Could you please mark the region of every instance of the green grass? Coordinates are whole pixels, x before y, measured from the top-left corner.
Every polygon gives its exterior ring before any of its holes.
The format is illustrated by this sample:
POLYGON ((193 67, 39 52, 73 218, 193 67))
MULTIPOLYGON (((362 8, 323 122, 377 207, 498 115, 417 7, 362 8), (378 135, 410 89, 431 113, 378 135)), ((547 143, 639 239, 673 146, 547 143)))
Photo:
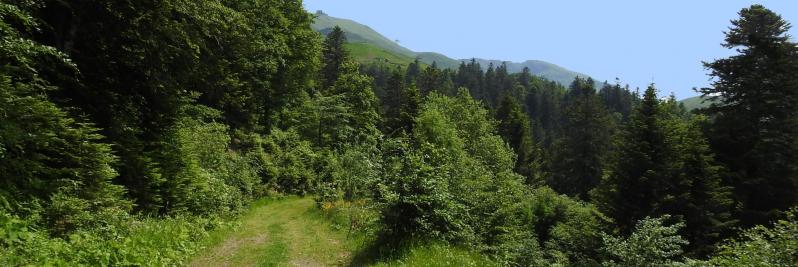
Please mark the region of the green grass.
POLYGON ((416 242, 402 249, 390 248, 399 251, 391 257, 380 258, 369 252, 376 247, 371 239, 360 233, 348 233, 348 228, 340 226, 346 224, 346 217, 340 212, 323 212, 316 207, 314 201, 310 198, 289 197, 277 200, 262 200, 257 202, 241 217, 239 222, 233 226, 220 228, 210 234, 206 242, 206 248, 193 258, 188 266, 361 266, 365 265, 384 266, 490 266, 495 265, 484 256, 466 249, 436 243, 416 242))
POLYGON ((315 206, 315 202, 310 198, 289 197, 281 200, 261 201, 256 204, 242 217, 239 225, 212 233, 208 247, 194 257, 188 266, 297 266, 341 266, 348 262, 352 251, 358 250, 358 239, 346 237, 346 232, 335 230, 315 206))
POLYGON ((340 227, 346 224, 346 218, 340 213, 324 213, 317 208, 312 198, 291 197, 278 200, 262 200, 254 204, 240 219, 238 223, 230 227, 221 228, 211 233, 204 249, 191 260, 188 266, 361 266, 365 265, 384 266, 490 266, 494 265, 484 256, 466 249, 437 243, 418 242, 401 249, 391 249, 398 251, 390 257, 381 258, 370 252, 375 246, 371 239, 360 233, 348 233, 348 227, 340 227))
MULTIPOLYGON (((414 61, 416 58, 395 53, 372 44, 366 43, 347 43, 346 47, 352 57, 360 63, 370 63, 377 62, 379 63, 405 67, 414 61)), ((421 65, 426 66, 426 63, 421 65)))
POLYGON ((436 266, 492 266, 498 266, 483 255, 461 248, 440 244, 428 244, 424 245, 414 245, 407 249, 400 258, 383 262, 378 262, 372 266, 396 267, 403 266, 427 266, 431 267, 436 266))
POLYGON ((394 54, 412 57, 415 53, 407 48, 403 47, 393 40, 389 39, 373 29, 367 26, 351 20, 333 17, 325 15, 317 14, 317 16, 313 23, 312 28, 317 31, 322 31, 338 26, 342 28, 347 34, 349 41, 355 43, 361 43, 366 42, 385 49, 394 54))

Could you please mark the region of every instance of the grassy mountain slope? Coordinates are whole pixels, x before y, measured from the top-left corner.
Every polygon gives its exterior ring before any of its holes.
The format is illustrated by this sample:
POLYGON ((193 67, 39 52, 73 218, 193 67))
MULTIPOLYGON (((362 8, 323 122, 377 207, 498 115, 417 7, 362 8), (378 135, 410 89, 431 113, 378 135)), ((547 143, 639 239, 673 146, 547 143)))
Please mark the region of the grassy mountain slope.
MULTIPOLYGON (((320 11, 315 14, 316 18, 312 26, 313 29, 323 34, 327 34, 336 24, 344 30, 350 43, 357 43, 349 47, 358 61, 370 61, 377 57, 387 59, 393 63, 406 64, 411 62, 417 56, 422 63, 430 64, 435 61, 440 68, 457 68, 462 61, 469 61, 470 59, 459 60, 450 58, 442 54, 433 52, 415 52, 402 46, 369 27, 351 20, 332 17, 320 11), (411 58, 410 62, 404 58, 411 58), (369 48, 366 44, 374 46, 369 48)), ((572 71, 548 62, 537 60, 530 60, 520 63, 508 62, 508 71, 512 73, 520 72, 525 67, 529 67, 533 74, 567 85, 577 76, 584 77, 589 77, 588 75, 572 71)), ((491 61, 496 65, 501 64, 501 60, 476 59, 485 69, 491 61)))
POLYGON ((461 62, 461 60, 456 60, 448 57, 442 54, 433 52, 421 52, 416 55, 421 61, 427 64, 432 64, 432 62, 436 62, 438 67, 442 68, 457 69, 461 62))
POLYGON ((686 109, 689 110, 693 110, 695 109, 708 107, 712 102, 713 101, 704 100, 706 99, 699 96, 694 96, 696 97, 692 97, 681 100, 679 102, 683 103, 686 109))
POLYGON ((349 41, 359 43, 370 43, 397 54, 412 57, 416 56, 416 53, 408 49, 403 47, 367 26, 350 20, 337 18, 329 16, 321 12, 317 12, 315 20, 311 27, 315 30, 324 34, 328 33, 330 29, 337 25, 344 30, 349 41))
POLYGON ((365 63, 378 62, 393 65, 402 66, 406 66, 414 61, 414 57, 403 55, 369 43, 349 43, 345 46, 355 60, 361 63, 365 63))
MULTIPOLYGON (((522 71, 524 67, 528 67, 531 73, 538 76, 541 76, 549 80, 558 82, 567 86, 573 81, 575 77, 591 77, 588 75, 572 71, 548 62, 537 60, 530 60, 520 63, 497 60, 476 59, 485 70, 491 62, 495 66, 500 66, 502 62, 506 62, 508 68, 508 72, 513 73, 517 73, 522 71)), ((603 82, 598 80, 597 79, 596 83, 603 82)), ((465 58, 463 61, 467 61, 465 58)))

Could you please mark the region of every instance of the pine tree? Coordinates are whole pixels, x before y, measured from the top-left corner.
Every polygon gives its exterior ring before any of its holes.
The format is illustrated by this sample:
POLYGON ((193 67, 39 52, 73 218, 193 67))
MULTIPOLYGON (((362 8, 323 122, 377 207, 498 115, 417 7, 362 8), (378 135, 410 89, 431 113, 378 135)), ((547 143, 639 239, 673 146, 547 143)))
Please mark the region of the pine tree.
POLYGON ((422 72, 418 80, 418 86, 423 96, 427 95, 433 91, 441 91, 443 86, 443 74, 441 70, 437 68, 437 64, 438 63, 434 62, 422 72))
POLYGON ((599 92, 600 97, 605 105, 613 112, 618 114, 624 121, 628 118, 631 113, 633 108, 634 96, 628 89, 628 84, 626 88, 620 86, 620 81, 616 79, 615 85, 609 85, 605 80, 604 84, 605 84, 599 92))
POLYGON ((59 70, 64 74, 75 75, 77 69, 65 55, 50 47, 39 44, 6 23, 6 19, 32 29, 39 27, 36 21, 25 12, 11 5, 0 2, 0 62, 4 62, 0 69, 0 210, 16 215, 29 216, 32 223, 46 227, 52 234, 61 235, 80 227, 97 226, 109 217, 116 216, 131 209, 131 203, 123 198, 125 188, 111 183, 118 173, 112 168, 117 159, 112 153, 112 145, 103 142, 104 138, 93 124, 72 118, 68 112, 54 103, 48 96, 58 90, 50 81, 59 79, 50 71, 59 70))
POLYGON ((400 117, 403 100, 403 95, 405 90, 404 77, 400 72, 394 71, 388 81, 388 84, 386 90, 386 95, 383 99, 385 130, 385 134, 391 134, 401 127, 400 122, 400 117))
POLYGON ((689 125, 674 111, 675 101, 660 101, 657 97, 656 89, 652 85, 645 92, 642 101, 630 118, 624 129, 618 144, 617 154, 608 170, 608 174, 593 195, 593 199, 604 212, 614 219, 618 228, 625 233, 629 233, 637 221, 647 217, 669 214, 686 223, 687 236, 695 253, 704 254, 710 251, 713 243, 719 240, 721 234, 732 223, 729 219, 730 201, 728 188, 722 187, 720 183, 720 168, 714 161, 705 139, 696 124, 689 125))
POLYGON ((414 84, 410 84, 402 93, 402 101, 400 106, 399 127, 407 133, 411 133, 412 132, 415 119, 418 114, 421 105, 422 99, 419 89, 414 84))
POLYGON ((331 86, 336 82, 341 71, 342 66, 349 56, 348 57, 348 52, 344 46, 347 41, 347 37, 343 31, 339 26, 335 26, 328 34, 323 44, 322 51, 323 56, 322 77, 322 88, 327 88, 331 86))
POLYGON ((520 84, 526 88, 529 88, 532 77, 531 72, 529 68, 525 66, 522 71, 519 75, 518 80, 520 84))
POLYGON ((367 76, 360 74, 358 70, 358 64, 352 61, 348 61, 341 65, 341 72, 333 86, 332 93, 337 95, 341 95, 346 102, 351 119, 347 126, 353 133, 345 139, 340 139, 341 142, 350 142, 370 144, 375 145, 379 136, 379 132, 377 126, 380 120, 380 117, 377 111, 377 99, 372 89, 372 80, 367 76))
POLYGON ((491 107, 495 107, 497 102, 496 95, 498 88, 498 84, 496 75, 496 71, 492 62, 488 66, 487 70, 485 71, 484 82, 484 86, 481 90, 480 99, 487 103, 491 107))
POLYGON ((514 171, 526 177, 528 184, 539 184, 540 177, 537 172, 539 167, 539 151, 533 140, 528 117, 523 111, 520 104, 513 98, 509 96, 504 96, 498 108, 496 116, 499 121, 498 131, 500 136, 507 142, 517 155, 514 171))
POLYGON ((667 133, 662 124, 659 102, 656 91, 652 84, 646 91, 641 103, 636 110, 625 127, 618 145, 618 155, 610 169, 610 173, 606 180, 601 183, 600 196, 595 196, 603 210, 610 216, 616 219, 616 225, 625 232, 631 231, 637 221, 651 214, 663 197, 663 193, 669 179, 669 165, 674 164, 675 156, 668 146, 667 133))
POLYGON ((766 223, 788 208, 798 203, 798 75, 798 49, 787 33, 791 26, 777 14, 760 5, 753 5, 739 11, 740 18, 732 21, 732 26, 727 33, 723 46, 730 49, 734 48, 739 54, 704 64, 712 71, 711 75, 717 79, 710 88, 699 89, 703 96, 716 101, 705 111, 713 118, 709 131, 710 141, 719 158, 729 169, 735 189, 734 196, 741 209, 738 216, 745 226, 766 223))
POLYGON ((421 67, 420 59, 416 58, 413 62, 408 65, 405 75, 405 84, 418 84, 421 73, 422 72, 421 67))
POLYGON ((459 68, 455 82, 455 87, 459 88, 461 87, 468 88, 470 95, 476 99, 483 99, 483 93, 484 79, 484 74, 480 65, 473 57, 469 63, 461 62, 460 68, 459 68))
POLYGON ((561 136, 554 144, 553 155, 549 163, 549 167, 551 174, 547 182, 558 192, 584 199, 588 198, 587 193, 598 184, 602 176, 611 142, 611 138, 614 127, 614 122, 596 95, 592 80, 588 78, 587 80, 577 77, 570 87, 568 105, 564 115, 564 122, 561 136))

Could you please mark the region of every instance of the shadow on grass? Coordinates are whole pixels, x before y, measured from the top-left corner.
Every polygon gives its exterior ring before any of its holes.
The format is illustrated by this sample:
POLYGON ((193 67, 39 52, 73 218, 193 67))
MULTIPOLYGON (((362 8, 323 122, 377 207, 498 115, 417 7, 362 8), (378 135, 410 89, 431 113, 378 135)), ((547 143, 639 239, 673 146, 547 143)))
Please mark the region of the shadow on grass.
POLYGON ((348 266, 352 267, 359 266, 368 266, 383 262, 389 262, 401 259, 410 253, 412 247, 421 245, 426 243, 418 240, 398 238, 389 236, 384 234, 379 234, 376 239, 370 241, 354 254, 351 261, 348 266))

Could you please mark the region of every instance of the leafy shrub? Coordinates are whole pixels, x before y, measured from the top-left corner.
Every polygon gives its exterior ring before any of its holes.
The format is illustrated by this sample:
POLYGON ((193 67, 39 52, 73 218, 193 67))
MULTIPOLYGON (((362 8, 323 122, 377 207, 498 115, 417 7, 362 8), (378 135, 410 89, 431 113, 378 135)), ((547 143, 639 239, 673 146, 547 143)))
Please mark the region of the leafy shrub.
POLYGON ((757 226, 753 228, 743 231, 739 238, 728 240, 721 244, 717 253, 709 261, 694 263, 698 266, 790 266, 798 266, 798 209, 793 208, 787 215, 785 219, 776 221, 770 228, 762 226, 757 226))
POLYGON ((449 171, 453 166, 449 164, 433 164, 429 158, 436 158, 445 157, 445 151, 428 146, 421 151, 411 149, 407 143, 400 140, 394 140, 385 145, 386 153, 384 179, 378 186, 377 200, 380 206, 381 214, 381 220, 387 235, 397 240, 414 237, 430 237, 446 240, 467 238, 469 231, 464 219, 467 215, 465 206, 458 202, 449 185, 449 171))
POLYGON ((312 148, 311 144, 307 141, 303 140, 294 130, 285 131, 277 129, 273 129, 269 135, 262 139, 255 140, 255 145, 252 157, 258 166, 259 174, 262 181, 266 186, 274 189, 279 192, 303 195, 312 192, 316 184, 318 155, 312 148))
POLYGON ((42 210, 32 211, 27 215, 34 216, 36 212, 43 216, 41 223, 48 224, 55 234, 64 234, 79 227, 104 223, 102 219, 91 214, 104 213, 104 209, 119 210, 130 210, 130 202, 122 199, 123 188, 110 183, 117 173, 110 166, 116 161, 109 146, 98 141, 102 138, 90 124, 82 123, 68 117, 67 113, 45 98, 41 93, 45 90, 41 84, 14 82, 0 68, 0 145, 3 149, 0 160, 0 195, 10 196, 9 210, 17 214, 26 213, 27 206, 32 203, 42 204, 42 210))
POLYGON ((129 217, 111 225, 91 230, 79 230, 63 238, 50 238, 46 232, 38 231, 27 222, 9 214, 0 212, 0 265, 7 266, 35 265, 56 266, 163 266, 180 265, 189 256, 200 248, 199 241, 207 235, 207 230, 217 224, 214 220, 195 218, 140 219, 129 217))
POLYGON ((230 212, 240 209, 250 197, 259 181, 255 173, 255 167, 247 161, 246 157, 229 150, 230 142, 227 126, 215 121, 222 115, 219 111, 199 105, 185 105, 182 112, 184 114, 171 130, 168 136, 165 155, 161 160, 165 163, 163 175, 168 178, 164 189, 165 209, 171 213, 189 213, 206 215, 230 212))
POLYGON ((677 223, 670 225, 665 225, 671 216, 666 215, 658 218, 647 218, 638 222, 633 233, 627 238, 620 238, 604 234, 604 248, 611 258, 603 264, 606 266, 669 266, 681 264, 682 256, 682 248, 689 243, 677 233, 684 227, 684 223, 677 223))

